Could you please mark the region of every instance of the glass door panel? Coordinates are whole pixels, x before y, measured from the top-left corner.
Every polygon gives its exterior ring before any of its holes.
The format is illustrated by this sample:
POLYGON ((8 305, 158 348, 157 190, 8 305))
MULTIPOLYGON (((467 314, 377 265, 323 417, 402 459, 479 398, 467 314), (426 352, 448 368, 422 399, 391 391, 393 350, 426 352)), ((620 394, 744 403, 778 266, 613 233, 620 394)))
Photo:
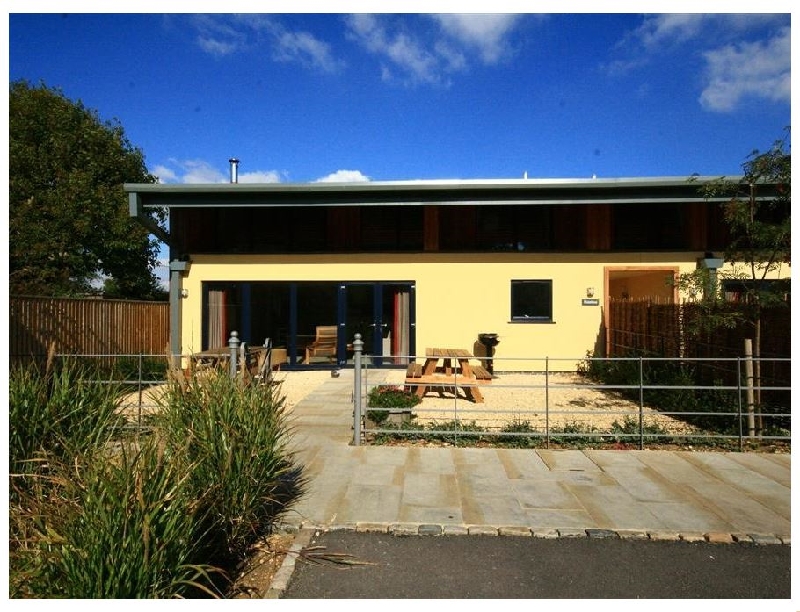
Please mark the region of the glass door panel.
POLYGON ((339 349, 341 341, 337 342, 336 348, 331 348, 326 331, 333 327, 338 327, 338 285, 331 283, 298 283, 296 287, 294 318, 292 328, 297 331, 293 334, 296 362, 305 365, 329 365, 339 363, 339 349))
POLYGON ((344 330, 347 345, 351 345, 356 333, 360 334, 363 345, 363 356, 371 358, 380 356, 381 346, 379 342, 375 318, 375 284, 369 283, 367 284, 351 284, 343 285, 345 321, 344 330))
POLYGON ((345 330, 347 345, 352 344, 355 333, 361 334, 363 345, 363 354, 368 357, 374 366, 407 364, 413 345, 413 286, 409 283, 396 284, 380 283, 354 283, 342 286, 345 317, 345 330))
POLYGON ((413 285, 407 284, 386 284, 382 286, 381 317, 383 336, 382 354, 385 364, 398 365, 407 365, 412 351, 413 327, 412 307, 413 303, 413 285))

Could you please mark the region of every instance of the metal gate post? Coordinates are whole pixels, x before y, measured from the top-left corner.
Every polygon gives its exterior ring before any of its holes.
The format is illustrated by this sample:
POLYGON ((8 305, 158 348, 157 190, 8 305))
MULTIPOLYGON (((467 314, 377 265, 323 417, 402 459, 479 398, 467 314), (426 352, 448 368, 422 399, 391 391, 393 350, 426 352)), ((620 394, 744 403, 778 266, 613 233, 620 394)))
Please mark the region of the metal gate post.
POLYGON ((549 356, 545 356, 545 431, 546 448, 550 449, 550 426, 549 386, 549 356))
POLYGON ((363 342, 361 338, 361 334, 357 333, 354 336, 353 348, 354 352, 354 387, 353 391, 354 407, 354 425, 353 430, 354 432, 353 445, 359 447, 361 438, 361 416, 362 412, 361 399, 361 369, 363 342))
POLYGON ((639 355, 639 437, 639 449, 643 451, 644 445, 644 392, 643 369, 643 358, 639 355))
POLYGON ((238 337, 238 331, 232 331, 228 342, 230 354, 230 361, 229 368, 230 376, 232 380, 236 378, 237 374, 238 355, 240 343, 241 343, 238 337))

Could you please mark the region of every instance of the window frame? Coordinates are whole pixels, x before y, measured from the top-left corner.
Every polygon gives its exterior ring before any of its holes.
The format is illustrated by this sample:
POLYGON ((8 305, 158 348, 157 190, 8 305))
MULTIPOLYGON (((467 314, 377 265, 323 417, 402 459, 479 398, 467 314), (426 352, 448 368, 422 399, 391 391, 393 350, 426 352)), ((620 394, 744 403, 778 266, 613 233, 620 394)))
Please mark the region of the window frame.
POLYGON ((512 279, 510 286, 510 321, 516 323, 555 323, 553 313, 554 308, 553 299, 553 279, 512 279), (518 308, 521 310, 521 306, 518 302, 523 297, 515 293, 515 288, 524 286, 526 285, 530 286, 534 285, 547 288, 548 293, 547 298, 547 313, 529 315, 517 312, 518 308))

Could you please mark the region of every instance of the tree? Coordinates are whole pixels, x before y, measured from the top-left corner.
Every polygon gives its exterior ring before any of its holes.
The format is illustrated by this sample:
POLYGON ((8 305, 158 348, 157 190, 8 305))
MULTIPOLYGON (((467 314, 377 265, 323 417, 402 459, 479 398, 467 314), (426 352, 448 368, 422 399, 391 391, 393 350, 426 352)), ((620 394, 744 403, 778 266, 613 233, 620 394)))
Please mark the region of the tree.
POLYGON ((732 327, 742 321, 751 328, 754 363, 755 404, 759 405, 761 380, 760 367, 763 308, 773 306, 788 306, 790 279, 776 277, 783 266, 791 264, 791 156, 787 151, 789 132, 787 127, 785 138, 777 140, 767 152, 754 151, 743 165, 743 176, 735 182, 724 177, 701 186, 701 193, 708 199, 718 197, 728 198, 723 205, 724 220, 729 232, 729 240, 723 258, 731 266, 717 274, 705 268, 681 275, 678 280, 679 286, 695 293, 702 292, 701 306, 703 310, 702 325, 707 330, 721 326, 732 327), (734 281, 740 297, 738 310, 723 309, 719 307, 724 298, 720 280, 734 281))
MULTIPOLYGON (((55 296, 75 296, 98 293, 104 279, 115 288, 116 297, 152 299, 163 295, 154 272, 157 261, 158 243, 144 227, 129 217, 127 197, 122 188, 124 182, 151 183, 157 180, 147 172, 142 152, 131 145, 118 121, 102 121, 96 112, 66 98, 60 90, 41 85, 35 88, 25 81, 11 83, 9 99, 9 252, 10 292, 16 294, 55 296)), ((153 221, 163 226, 166 214, 162 211, 151 212, 153 221)))

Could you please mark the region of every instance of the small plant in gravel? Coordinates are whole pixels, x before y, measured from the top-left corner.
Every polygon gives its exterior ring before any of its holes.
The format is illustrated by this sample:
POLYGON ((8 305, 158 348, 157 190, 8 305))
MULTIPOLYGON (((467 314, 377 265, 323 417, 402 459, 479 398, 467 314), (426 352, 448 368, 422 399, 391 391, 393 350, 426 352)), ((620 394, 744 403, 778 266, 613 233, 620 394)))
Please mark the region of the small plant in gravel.
POLYGON ((603 443, 604 440, 602 436, 594 436, 586 434, 600 433, 594 425, 588 425, 580 423, 576 421, 565 422, 561 427, 552 427, 550 430, 550 442, 564 448, 584 448, 603 443))
POLYGON ((405 390, 401 387, 388 385, 378 385, 370 390, 367 397, 367 406, 371 409, 367 411, 367 418, 379 426, 383 426, 388 418, 390 409, 409 409, 419 404, 421 400, 417 395, 410 391, 405 390))
MULTIPOLYGON (((497 437, 498 443, 508 447, 517 448, 530 448, 540 445, 540 437, 531 435, 502 435, 497 437)), ((522 434, 533 434, 538 433, 537 429, 531 425, 529 420, 523 420, 515 417, 511 422, 503 426, 501 430, 503 433, 522 434)))

